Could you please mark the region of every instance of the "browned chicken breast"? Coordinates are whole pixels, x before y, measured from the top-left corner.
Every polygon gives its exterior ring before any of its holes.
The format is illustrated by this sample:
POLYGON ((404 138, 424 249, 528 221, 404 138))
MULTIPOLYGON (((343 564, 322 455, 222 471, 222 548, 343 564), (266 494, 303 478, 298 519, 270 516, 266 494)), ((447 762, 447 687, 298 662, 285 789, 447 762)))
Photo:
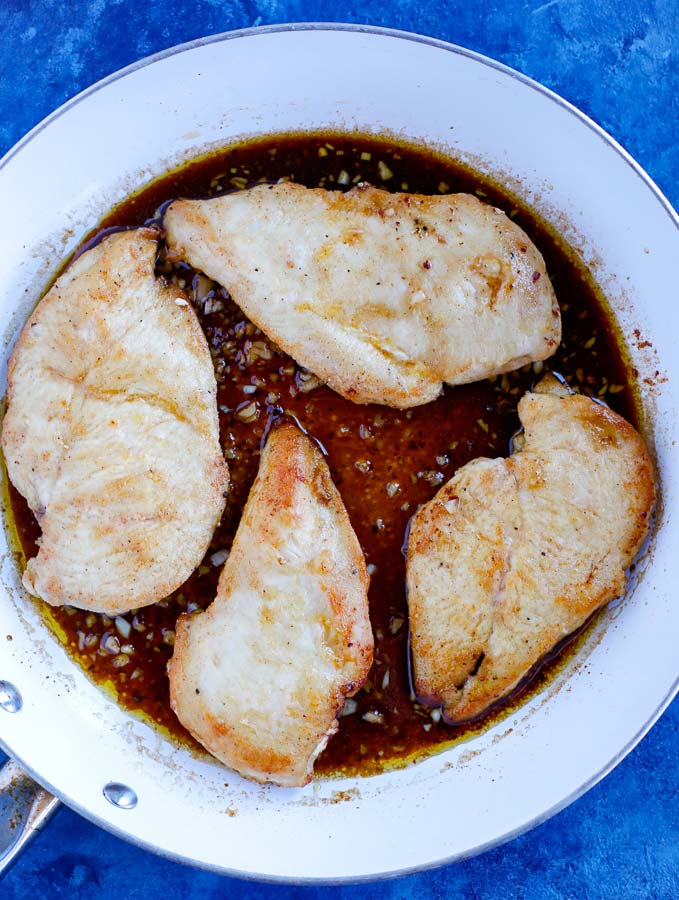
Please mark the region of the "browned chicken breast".
POLYGON ((250 780, 300 787, 311 779, 314 762, 338 727, 337 718, 346 698, 359 690, 372 664, 373 642, 367 607, 368 576, 362 552, 324 459, 316 445, 290 422, 273 426, 262 454, 259 472, 249 497, 232 548, 221 575, 215 601, 206 612, 182 617, 178 623, 174 654, 169 665, 171 705, 183 725, 218 759, 250 780))
POLYGON ((229 473, 220 451, 214 370, 209 350, 195 314, 181 291, 156 279, 154 269, 158 234, 149 228, 115 233, 81 255, 53 285, 25 326, 9 360, 7 406, 1 439, 10 479, 29 504, 42 529, 39 553, 28 564, 23 579, 26 590, 50 603, 117 614, 158 601, 182 584, 202 559, 223 510, 229 473))
POLYGON ((544 387, 545 392, 527 393, 519 403, 519 414, 525 431, 523 448, 506 459, 477 459, 464 466, 412 519, 408 545, 407 578, 415 691, 426 704, 442 704, 444 717, 452 723, 477 717, 513 689, 548 651, 580 626, 599 607, 625 592, 626 571, 647 535, 655 495, 652 464, 641 437, 627 421, 590 398, 544 387))
POLYGON ((260 186, 207 200, 173 202, 164 217, 170 251, 222 284, 251 320, 293 357, 344 396, 358 403, 376 402, 396 407, 418 406, 437 398, 443 383, 458 384, 480 380, 553 355, 560 340, 560 313, 541 255, 523 231, 500 211, 469 195, 428 196, 390 193, 365 185, 343 193, 286 184, 260 186))

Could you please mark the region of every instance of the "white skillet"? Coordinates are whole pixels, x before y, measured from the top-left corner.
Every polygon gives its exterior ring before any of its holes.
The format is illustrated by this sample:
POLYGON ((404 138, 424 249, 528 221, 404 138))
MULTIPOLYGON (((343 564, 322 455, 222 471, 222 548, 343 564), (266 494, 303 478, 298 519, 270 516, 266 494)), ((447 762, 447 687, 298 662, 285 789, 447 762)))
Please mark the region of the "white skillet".
MULTIPOLYGON (((262 28, 215 36, 161 53, 102 81, 62 107, 30 133, 0 162, 0 192, 7 215, 0 221, 0 312, 5 360, 14 337, 62 259, 118 200, 181 161, 242 136, 323 128, 392 133, 441 148, 503 179, 569 238, 609 296, 641 378, 648 437, 656 453, 662 492, 655 531, 628 597, 603 616, 585 649, 549 689, 481 737, 406 769, 368 778, 320 781, 300 791, 253 786, 215 764, 198 759, 115 705, 72 663, 26 598, 4 536, 0 534, 0 744, 50 791, 95 823, 150 850, 217 871, 264 879, 311 881, 357 880, 418 870, 476 853, 528 829, 570 803, 608 772, 646 732, 677 691, 679 540, 676 516, 678 472, 679 318, 676 289, 679 230, 677 216, 647 176, 611 138, 574 108, 527 78, 478 55, 429 38, 357 26, 305 25, 262 28)), ((42 815, 52 807, 43 795, 42 815)))

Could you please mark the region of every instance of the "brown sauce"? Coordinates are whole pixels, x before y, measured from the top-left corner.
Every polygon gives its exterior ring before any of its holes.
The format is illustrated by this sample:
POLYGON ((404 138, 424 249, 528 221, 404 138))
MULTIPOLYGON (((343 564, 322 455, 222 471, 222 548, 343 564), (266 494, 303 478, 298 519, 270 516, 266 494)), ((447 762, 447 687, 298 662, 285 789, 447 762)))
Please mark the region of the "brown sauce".
MULTIPOLYGON (((294 416, 322 445, 371 570, 370 614, 376 641, 375 666, 315 768, 322 773, 373 772, 425 754, 484 728, 518 704, 516 699, 472 726, 447 727, 435 712, 414 702, 409 681, 405 564, 402 548, 408 522, 418 505, 430 499, 455 470, 477 456, 504 456, 518 424, 517 401, 544 371, 557 370, 578 390, 599 397, 628 419, 636 420, 633 389, 616 330, 587 271, 577 263, 569 248, 501 187, 448 159, 412 146, 367 137, 340 135, 292 135, 252 142, 200 160, 158 180, 114 210, 98 229, 138 225, 157 217, 157 210, 171 198, 209 195, 287 177, 309 186, 346 189, 361 179, 389 189, 425 193, 468 191, 503 209, 521 225, 542 251, 562 309, 564 339, 554 358, 495 379, 446 390, 437 401, 408 411, 352 404, 324 386, 274 346, 245 317, 221 289, 185 265, 169 266, 160 247, 157 272, 187 287, 207 336, 217 373, 221 439, 233 479, 226 510, 203 564, 176 593, 162 602, 117 619, 69 608, 45 609, 45 616, 72 656, 93 679, 115 693, 122 706, 146 716, 173 735, 195 745, 169 709, 166 665, 171 653, 178 614, 207 606, 213 600, 224 554, 230 546, 257 467, 262 436, 272 411, 280 408, 294 416)), ((15 521, 26 558, 35 555, 39 528, 22 498, 10 488, 15 521)), ((529 693, 543 688, 559 663, 551 659, 533 678, 529 693)))

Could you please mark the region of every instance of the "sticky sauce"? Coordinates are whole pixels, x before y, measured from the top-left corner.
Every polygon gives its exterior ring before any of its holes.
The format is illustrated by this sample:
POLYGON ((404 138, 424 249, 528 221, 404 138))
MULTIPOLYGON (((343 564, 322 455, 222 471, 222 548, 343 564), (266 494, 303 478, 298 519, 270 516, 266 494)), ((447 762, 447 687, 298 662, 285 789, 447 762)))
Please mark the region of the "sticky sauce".
MULTIPOLYGON (((202 564, 176 593, 160 603, 116 619, 69 608, 44 610, 45 618, 76 661, 97 682, 116 695, 121 705, 150 719, 175 738, 195 745, 170 711, 166 671, 178 614, 207 607, 214 597, 218 578, 258 466, 261 440, 271 414, 280 409, 292 415, 322 444, 371 571, 370 614, 376 641, 375 663, 365 686, 347 706, 337 733, 316 765, 317 773, 372 773, 424 755, 485 728, 546 685, 567 654, 577 652, 577 640, 541 668, 521 695, 473 726, 447 727, 437 713, 415 702, 409 681, 405 562, 402 549, 408 522, 418 505, 430 499, 461 465, 478 456, 505 456, 518 423, 516 408, 519 397, 549 370, 561 372, 576 389, 602 399, 628 419, 636 421, 633 384, 615 328, 590 277, 567 246, 503 188, 441 156, 407 145, 354 135, 288 135, 233 147, 165 176, 114 210, 97 230, 156 222, 164 204, 173 198, 206 196, 286 177, 315 188, 347 189, 362 179, 391 190, 426 193, 471 192, 505 211, 523 227, 544 255, 561 306, 564 339, 553 359, 492 380, 446 390, 436 402, 404 412, 379 406, 357 406, 335 394, 278 349, 241 312, 221 288, 184 264, 169 265, 161 243, 156 271, 185 287, 196 309, 210 346, 217 378, 222 444, 233 479, 225 514, 202 564)), ((10 487, 13 514, 26 558, 35 555, 39 528, 22 498, 10 487)))

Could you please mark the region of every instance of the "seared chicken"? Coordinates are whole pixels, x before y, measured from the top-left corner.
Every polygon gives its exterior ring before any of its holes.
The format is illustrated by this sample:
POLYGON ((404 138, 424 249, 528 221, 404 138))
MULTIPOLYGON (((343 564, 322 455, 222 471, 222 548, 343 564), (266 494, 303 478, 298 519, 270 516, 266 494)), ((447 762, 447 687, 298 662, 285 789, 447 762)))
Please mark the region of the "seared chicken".
POLYGON ((39 552, 28 564, 22 581, 29 592, 53 605, 66 605, 117 614, 158 601, 182 584, 202 559, 223 510, 229 474, 220 450, 214 369, 208 347, 196 317, 182 292, 156 279, 154 272, 158 233, 145 228, 113 234, 81 255, 52 286, 25 326, 9 360, 7 405, 2 442, 10 480, 29 503, 42 529, 39 552))
POLYGON ((538 392, 526 394, 519 403, 519 415, 525 430, 523 448, 506 459, 477 459, 464 466, 413 518, 408 541, 407 578, 415 693, 427 704, 442 704, 445 720, 456 722, 472 719, 515 688, 536 663, 558 643, 584 623, 596 609, 622 594, 627 586, 625 572, 646 537, 654 501, 653 467, 641 437, 630 424, 602 404, 583 396, 539 386, 538 392))
POLYGON ((356 692, 364 682, 372 662, 373 642, 367 607, 368 576, 363 555, 324 459, 316 445, 291 423, 273 426, 261 458, 259 473, 250 494, 230 553, 220 577, 216 599, 206 612, 182 617, 178 623, 174 654, 169 665, 171 705, 183 725, 220 761, 249 779, 286 786, 302 786, 311 779, 314 762, 338 727, 337 718, 346 698, 356 692))
POLYGON ((402 408, 424 404, 438 397, 443 383, 460 384, 483 379, 552 355, 560 342, 560 314, 542 257, 525 233, 500 211, 468 195, 429 196, 390 193, 365 185, 343 193, 286 184, 260 186, 202 201, 176 200, 167 210, 164 223, 171 252, 222 284, 251 320, 288 353, 341 394, 358 403, 374 402, 402 408))

